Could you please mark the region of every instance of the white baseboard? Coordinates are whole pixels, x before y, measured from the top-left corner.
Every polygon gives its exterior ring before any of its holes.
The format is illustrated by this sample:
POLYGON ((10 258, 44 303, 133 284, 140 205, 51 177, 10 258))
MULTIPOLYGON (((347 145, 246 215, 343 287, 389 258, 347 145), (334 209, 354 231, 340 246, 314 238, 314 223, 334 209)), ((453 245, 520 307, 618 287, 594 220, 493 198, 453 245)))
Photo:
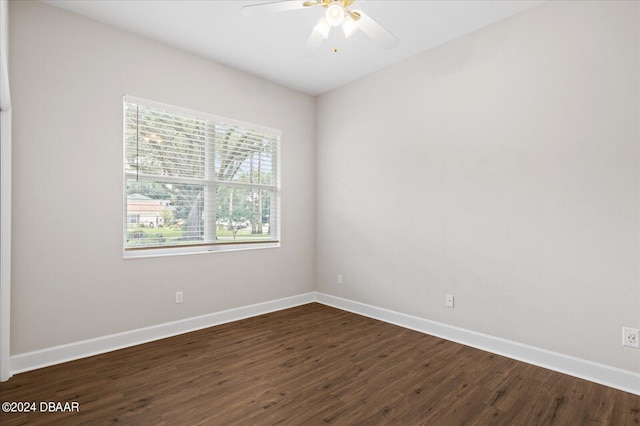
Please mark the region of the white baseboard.
POLYGON ((11 357, 11 373, 15 374, 78 359, 137 345, 181 334, 209 327, 281 310, 315 301, 315 292, 304 294, 242 307, 158 325, 100 337, 16 355, 11 357))
POLYGON ((640 374, 504 339, 397 312, 317 292, 304 294, 233 309, 130 331, 16 355, 11 357, 11 373, 15 374, 145 343, 209 327, 289 308, 316 301, 322 304, 365 316, 497 354, 614 388, 635 394, 640 395, 640 374))
POLYGON ((343 310, 351 312, 452 341, 538 366, 631 393, 640 395, 640 374, 634 372, 613 367, 496 337, 397 312, 338 297, 316 292, 315 296, 317 302, 343 310))

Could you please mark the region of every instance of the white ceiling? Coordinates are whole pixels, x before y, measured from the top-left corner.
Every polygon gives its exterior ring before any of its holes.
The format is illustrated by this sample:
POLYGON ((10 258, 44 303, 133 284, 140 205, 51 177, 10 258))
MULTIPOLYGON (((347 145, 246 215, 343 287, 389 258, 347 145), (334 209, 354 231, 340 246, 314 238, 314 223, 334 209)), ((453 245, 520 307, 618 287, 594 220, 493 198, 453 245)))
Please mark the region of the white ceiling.
POLYGON ((399 46, 387 51, 359 32, 347 39, 336 28, 320 50, 309 52, 305 47, 308 36, 324 9, 315 7, 269 15, 248 17, 240 13, 241 7, 248 4, 258 4, 266 1, 121 0, 42 0, 47 3, 196 54, 261 77, 287 87, 312 95, 318 95, 427 50, 541 4, 540 0, 513 0, 509 1, 461 0, 450 1, 419 0, 358 0, 350 9, 360 9, 400 38, 399 46), (332 51, 335 44, 339 49, 338 54, 332 51))

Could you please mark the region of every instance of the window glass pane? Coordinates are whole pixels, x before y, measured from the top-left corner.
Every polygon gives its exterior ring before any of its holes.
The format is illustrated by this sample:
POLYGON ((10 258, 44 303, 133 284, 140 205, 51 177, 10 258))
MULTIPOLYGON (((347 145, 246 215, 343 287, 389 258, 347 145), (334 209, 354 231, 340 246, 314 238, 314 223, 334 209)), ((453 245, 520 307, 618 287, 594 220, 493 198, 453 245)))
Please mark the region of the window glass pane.
POLYGON ((204 213, 204 185, 159 183, 159 182, 127 180, 127 247, 142 247, 189 244, 202 242, 204 233, 203 221, 204 213))
POLYGON ((204 178, 205 170, 205 132, 204 121, 195 117, 181 116, 159 110, 151 109, 141 105, 127 104, 125 131, 126 147, 125 152, 128 168, 137 169, 141 174, 165 176, 204 178))
POLYGON ((274 168, 273 154, 275 141, 272 136, 266 135, 237 126, 231 126, 223 124, 216 124, 215 129, 216 164, 216 180, 225 181, 252 183, 270 185, 275 185, 275 177, 272 172, 274 168))
POLYGON ((270 227, 271 203, 271 190, 225 186, 218 186, 216 193, 217 216, 216 225, 217 240, 221 242, 226 241, 266 240, 273 239, 272 231, 270 227))

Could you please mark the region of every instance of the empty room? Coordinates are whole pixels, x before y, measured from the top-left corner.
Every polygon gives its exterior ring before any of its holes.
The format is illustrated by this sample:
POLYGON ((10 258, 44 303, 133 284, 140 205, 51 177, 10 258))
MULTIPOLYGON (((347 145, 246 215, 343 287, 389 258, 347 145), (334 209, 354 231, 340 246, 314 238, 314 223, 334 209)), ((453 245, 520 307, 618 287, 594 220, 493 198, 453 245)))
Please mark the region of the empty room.
POLYGON ((640 1, 489 0, 318 0, 266 1, 118 0, 0 0, 0 424, 5 425, 272 425, 324 424, 347 425, 632 425, 640 422, 640 1))

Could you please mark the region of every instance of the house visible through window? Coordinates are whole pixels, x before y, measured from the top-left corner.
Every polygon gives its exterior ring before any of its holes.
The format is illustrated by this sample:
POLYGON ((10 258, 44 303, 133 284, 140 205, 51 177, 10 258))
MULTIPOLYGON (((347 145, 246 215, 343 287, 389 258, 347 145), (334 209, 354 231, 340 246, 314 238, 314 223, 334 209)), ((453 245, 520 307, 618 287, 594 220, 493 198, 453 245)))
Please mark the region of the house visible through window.
POLYGON ((126 96, 124 100, 124 170, 125 192, 124 243, 125 255, 134 256, 151 253, 164 254, 275 246, 279 245, 280 225, 280 131, 126 96))

